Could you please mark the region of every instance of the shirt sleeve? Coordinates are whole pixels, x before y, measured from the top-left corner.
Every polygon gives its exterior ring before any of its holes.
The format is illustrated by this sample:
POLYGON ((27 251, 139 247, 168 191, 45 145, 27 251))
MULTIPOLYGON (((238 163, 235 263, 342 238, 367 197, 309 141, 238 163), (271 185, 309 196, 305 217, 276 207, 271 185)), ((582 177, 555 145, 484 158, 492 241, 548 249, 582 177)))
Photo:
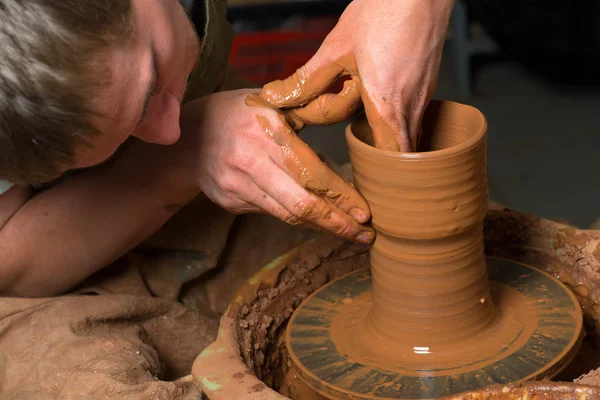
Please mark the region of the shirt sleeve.
POLYGON ((1 180, 0 181, 0 195, 1 195, 7 192, 7 191, 14 185, 9 182, 1 180))

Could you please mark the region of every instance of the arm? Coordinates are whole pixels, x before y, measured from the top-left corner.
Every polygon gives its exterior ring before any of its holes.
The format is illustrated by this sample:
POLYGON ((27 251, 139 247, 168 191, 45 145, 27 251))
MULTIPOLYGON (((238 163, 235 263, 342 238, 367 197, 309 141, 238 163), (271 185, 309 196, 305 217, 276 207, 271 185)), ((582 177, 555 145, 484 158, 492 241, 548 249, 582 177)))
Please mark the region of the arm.
POLYGON ((174 146, 153 145, 134 140, 126 144, 118 158, 98 167, 80 172, 24 203, 0 230, 0 295, 25 296, 48 296, 65 292, 89 276, 122 256, 157 230, 179 209, 203 191, 213 201, 234 213, 258 212, 271 214, 291 224, 308 226, 333 233, 354 241, 369 243, 375 238, 372 229, 364 224, 371 218, 368 204, 351 185, 328 168, 286 123, 282 115, 267 104, 262 107, 248 107, 245 103, 247 96, 257 92, 250 90, 217 93, 191 102, 182 108, 181 138, 174 146))
MULTIPOLYGON (((133 142, 126 148, 121 156, 110 163, 78 174, 25 202, 12 216, 0 230, 0 294, 5 295, 28 296, 49 296, 64 292, 103 267, 120 257, 162 226, 175 211, 198 193, 188 184, 182 181, 170 153, 174 150, 166 146, 149 145, 141 142, 133 142)), ((3 202, 0 206, 3 210, 7 204, 3 202)))

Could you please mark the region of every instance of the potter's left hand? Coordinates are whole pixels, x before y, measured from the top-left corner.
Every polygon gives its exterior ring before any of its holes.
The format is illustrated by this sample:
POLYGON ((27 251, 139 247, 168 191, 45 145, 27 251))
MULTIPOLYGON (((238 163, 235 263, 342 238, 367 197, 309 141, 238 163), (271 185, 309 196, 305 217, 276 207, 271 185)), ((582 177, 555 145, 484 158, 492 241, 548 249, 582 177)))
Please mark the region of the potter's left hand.
POLYGON ((256 90, 238 90, 213 94, 186 104, 182 109, 181 127, 182 135, 177 145, 189 149, 188 162, 182 162, 190 166, 190 172, 186 174, 193 177, 202 191, 213 201, 233 213, 269 213, 290 224, 301 225, 330 232, 355 242, 370 243, 375 237, 371 227, 364 225, 370 218, 370 211, 367 203, 351 184, 332 171, 296 134, 293 128, 299 130, 303 122, 294 115, 287 115, 258 97, 256 90))
POLYGON ((454 0, 354 0, 346 9, 336 26, 326 39, 319 50, 309 62, 286 80, 272 82, 264 87, 260 95, 275 106, 282 108, 306 106, 298 111, 310 117, 307 122, 315 124, 337 123, 350 117, 362 98, 367 117, 373 129, 376 147, 396 151, 416 151, 421 130, 421 118, 435 90, 443 46, 454 0), (324 93, 341 76, 351 76, 352 82, 346 82, 344 91, 337 95, 324 93))

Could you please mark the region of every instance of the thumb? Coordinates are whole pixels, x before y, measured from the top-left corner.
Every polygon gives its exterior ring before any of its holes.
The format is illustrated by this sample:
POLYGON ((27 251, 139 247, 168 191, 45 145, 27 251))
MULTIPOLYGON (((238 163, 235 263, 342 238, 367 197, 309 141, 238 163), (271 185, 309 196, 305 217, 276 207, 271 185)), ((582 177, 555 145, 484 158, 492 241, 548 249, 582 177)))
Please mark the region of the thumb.
POLYGON ((348 68, 347 61, 348 56, 340 58, 335 61, 331 61, 331 46, 329 46, 326 40, 317 53, 308 62, 289 77, 283 80, 276 80, 264 86, 259 95, 273 106, 280 108, 293 108, 303 106, 316 98, 323 93, 342 76, 347 73, 348 68))

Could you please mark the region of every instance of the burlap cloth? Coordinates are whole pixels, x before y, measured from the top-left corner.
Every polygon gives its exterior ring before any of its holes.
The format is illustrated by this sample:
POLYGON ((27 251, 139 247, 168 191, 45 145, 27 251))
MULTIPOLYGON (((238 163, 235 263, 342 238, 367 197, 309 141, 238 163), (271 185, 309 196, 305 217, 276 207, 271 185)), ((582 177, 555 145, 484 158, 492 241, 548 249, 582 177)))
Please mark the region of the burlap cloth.
POLYGON ((314 232, 288 226, 267 215, 249 215, 237 217, 226 212, 202 197, 179 213, 160 231, 137 249, 86 281, 74 292, 62 297, 36 299, 0 298, 0 399, 200 399, 200 394, 187 379, 177 380, 189 374, 194 358, 215 339, 219 317, 239 286, 262 266, 275 257, 307 239, 314 232))

